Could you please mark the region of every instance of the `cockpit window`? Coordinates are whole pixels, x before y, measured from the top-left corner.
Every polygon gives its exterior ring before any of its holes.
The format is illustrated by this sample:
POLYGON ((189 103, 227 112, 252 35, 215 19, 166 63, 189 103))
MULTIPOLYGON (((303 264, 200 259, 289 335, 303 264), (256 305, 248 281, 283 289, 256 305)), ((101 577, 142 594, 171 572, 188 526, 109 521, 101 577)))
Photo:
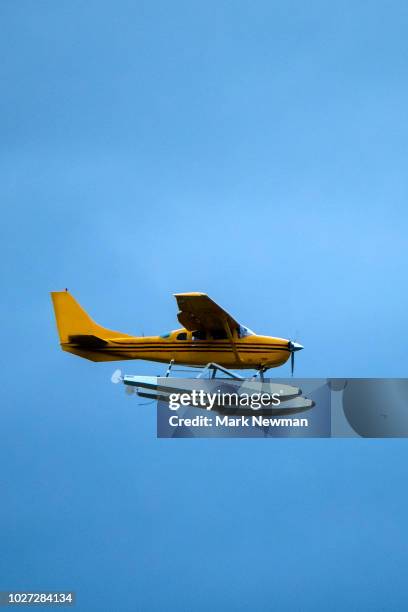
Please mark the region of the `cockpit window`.
POLYGON ((186 340, 187 338, 187 333, 183 332, 179 333, 176 337, 177 340, 186 340))
POLYGON ((192 339, 195 340, 205 340, 206 338, 206 332, 201 330, 197 330, 192 333, 192 339))
POLYGON ((163 334, 159 337, 165 339, 169 338, 171 334, 169 333, 171 332, 163 334))

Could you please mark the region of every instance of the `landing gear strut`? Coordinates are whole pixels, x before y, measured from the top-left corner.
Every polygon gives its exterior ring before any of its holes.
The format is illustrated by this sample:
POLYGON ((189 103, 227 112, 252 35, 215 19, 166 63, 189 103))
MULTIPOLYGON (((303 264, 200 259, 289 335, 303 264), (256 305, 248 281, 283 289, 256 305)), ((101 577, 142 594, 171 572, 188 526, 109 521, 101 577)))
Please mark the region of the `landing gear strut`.
MULTIPOLYGON (((203 378, 206 372, 208 373, 210 378, 216 378, 217 372, 221 372, 225 375, 233 379, 239 380, 243 380, 243 377, 232 371, 214 362, 210 362, 203 367, 200 372, 196 378, 203 378)), ((167 370, 164 376, 166 378, 170 376, 172 371, 173 365, 175 364, 175 360, 173 358, 169 363, 167 370)), ((189 374, 193 373, 191 369, 185 369, 177 367, 174 371, 181 372, 188 372, 189 374)))
POLYGON ((171 372, 172 367, 174 363, 174 359, 173 359, 171 360, 170 360, 168 368, 166 372, 165 377, 169 377, 169 376, 171 372))
POLYGON ((242 381, 243 377, 228 369, 214 362, 209 362, 204 368, 203 372, 199 374, 197 378, 201 378, 203 373, 207 370, 211 373, 211 378, 215 378, 218 370, 231 378, 242 381))
POLYGON ((260 380, 263 381, 264 381, 264 375, 269 368, 265 366, 259 366, 261 367, 257 368, 258 372, 257 373, 254 377, 255 378, 259 375, 260 380))

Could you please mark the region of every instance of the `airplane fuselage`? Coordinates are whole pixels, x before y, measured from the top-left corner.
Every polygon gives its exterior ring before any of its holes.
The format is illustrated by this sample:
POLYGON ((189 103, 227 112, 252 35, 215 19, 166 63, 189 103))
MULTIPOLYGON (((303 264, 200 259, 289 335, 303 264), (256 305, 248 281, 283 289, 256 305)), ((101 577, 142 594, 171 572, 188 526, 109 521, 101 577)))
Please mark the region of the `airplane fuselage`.
POLYGON ((261 367, 270 368, 279 366, 285 363, 290 356, 289 340, 280 338, 253 334, 242 338, 234 334, 233 342, 229 339, 216 339, 207 336, 203 339, 195 338, 193 333, 181 328, 163 336, 149 336, 145 337, 133 336, 106 338, 102 341, 95 339, 71 336, 68 342, 62 342, 61 346, 63 350, 94 361, 144 360, 167 363, 173 360, 175 364, 200 367, 212 362, 227 368, 242 369, 248 369, 261 367))

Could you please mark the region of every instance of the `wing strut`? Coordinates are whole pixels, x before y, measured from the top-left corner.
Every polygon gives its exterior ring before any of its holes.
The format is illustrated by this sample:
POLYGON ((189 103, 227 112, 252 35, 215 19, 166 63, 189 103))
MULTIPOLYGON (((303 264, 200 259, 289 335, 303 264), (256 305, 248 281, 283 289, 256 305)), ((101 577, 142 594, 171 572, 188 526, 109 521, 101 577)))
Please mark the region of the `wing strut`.
POLYGON ((239 363, 241 362, 241 359, 237 350, 234 340, 233 335, 230 328, 228 320, 224 317, 223 320, 224 328, 227 334, 233 351, 236 358, 239 363))

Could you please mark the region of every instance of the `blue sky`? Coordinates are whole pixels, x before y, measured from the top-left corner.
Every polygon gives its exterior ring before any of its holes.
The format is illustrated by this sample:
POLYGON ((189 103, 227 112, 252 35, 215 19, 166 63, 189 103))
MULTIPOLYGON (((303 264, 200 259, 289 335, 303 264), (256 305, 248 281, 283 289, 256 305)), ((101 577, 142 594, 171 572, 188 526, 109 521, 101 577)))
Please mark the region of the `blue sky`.
MULTIPOLYGON (((48 292, 68 287, 100 324, 127 332, 153 334, 177 326, 173 291, 205 291, 256 332, 296 338, 306 346, 295 364, 298 376, 406 376, 406 286, 408 83, 406 72, 408 8, 403 2, 96 2, 3 2, 1 8, 0 194, 3 206, 2 243, 3 396, 1 438, 0 589, 76 589, 79 610, 248 610, 406 610, 408 596, 402 569, 406 564, 407 454, 404 441, 322 440, 155 440, 155 411, 149 406, 139 407, 108 381, 114 366, 87 362, 59 352, 48 292)), ((162 366, 140 363, 124 366, 129 373, 159 373, 162 366)))

